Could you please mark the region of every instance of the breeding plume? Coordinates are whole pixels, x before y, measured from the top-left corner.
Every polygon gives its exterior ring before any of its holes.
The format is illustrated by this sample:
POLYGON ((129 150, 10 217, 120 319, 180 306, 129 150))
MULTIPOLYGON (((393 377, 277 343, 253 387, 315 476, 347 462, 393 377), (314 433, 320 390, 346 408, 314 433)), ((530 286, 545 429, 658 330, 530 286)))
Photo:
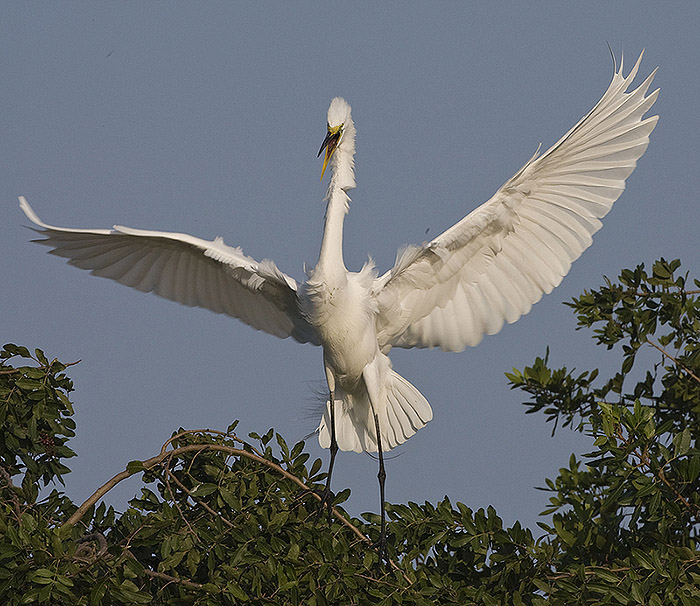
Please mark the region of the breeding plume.
POLYGON ((402 249, 393 268, 380 276, 369 261, 358 273, 346 270, 342 253, 343 222, 351 201, 347 192, 355 187, 354 160, 356 131, 347 101, 333 98, 328 111, 322 175, 329 164, 331 176, 326 196, 325 224, 318 263, 302 284, 280 271, 271 261, 258 262, 217 238, 211 242, 183 234, 133 229, 119 226, 108 229, 66 229, 43 224, 23 197, 19 205, 45 238, 39 241, 74 265, 123 284, 192 306, 199 306, 237 318, 255 328, 281 337, 321 346, 330 395, 318 431, 321 447, 331 447, 331 468, 336 449, 377 452, 388 451, 409 438, 432 418, 431 406, 416 388, 393 370, 388 355, 392 347, 438 347, 446 351, 460 351, 526 314, 534 303, 560 283, 574 261, 589 246, 604 217, 624 190, 625 182, 647 146, 658 117, 642 118, 656 100, 658 90, 647 95, 654 73, 637 88, 628 92, 641 60, 641 56, 627 77, 616 68, 611 84, 597 105, 546 153, 534 156, 487 201, 432 241, 402 249))

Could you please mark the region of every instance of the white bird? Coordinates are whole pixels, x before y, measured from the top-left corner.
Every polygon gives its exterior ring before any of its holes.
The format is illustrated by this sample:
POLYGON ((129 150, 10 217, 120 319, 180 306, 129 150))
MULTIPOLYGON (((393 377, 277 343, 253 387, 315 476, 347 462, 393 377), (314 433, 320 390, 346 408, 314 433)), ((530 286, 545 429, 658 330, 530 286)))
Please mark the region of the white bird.
POLYGON ((439 347, 446 351, 461 351, 528 313, 532 305, 558 285, 572 264, 590 244, 604 217, 625 188, 625 181, 644 152, 659 116, 642 118, 657 99, 658 89, 647 96, 655 71, 637 88, 627 92, 641 62, 641 55, 626 78, 616 67, 610 86, 593 109, 543 155, 536 154, 486 202, 430 242, 401 250, 392 269, 379 276, 370 261, 357 273, 346 270, 342 252, 343 222, 349 206, 348 190, 354 188, 355 129, 349 104, 341 98, 333 99, 328 110, 327 135, 319 154, 325 150, 322 175, 329 162, 332 174, 326 196, 325 224, 318 263, 302 285, 281 271, 270 261, 258 262, 217 238, 211 242, 183 234, 133 229, 119 226, 108 229, 67 229, 44 224, 22 196, 19 205, 45 238, 39 241, 80 269, 191 306, 198 306, 239 319, 257 329, 282 337, 321 346, 330 395, 318 429, 320 446, 331 449, 330 477, 336 450, 379 452, 383 542, 384 535, 383 453, 404 442, 433 418, 430 405, 418 390, 393 370, 387 355, 392 347, 439 347))

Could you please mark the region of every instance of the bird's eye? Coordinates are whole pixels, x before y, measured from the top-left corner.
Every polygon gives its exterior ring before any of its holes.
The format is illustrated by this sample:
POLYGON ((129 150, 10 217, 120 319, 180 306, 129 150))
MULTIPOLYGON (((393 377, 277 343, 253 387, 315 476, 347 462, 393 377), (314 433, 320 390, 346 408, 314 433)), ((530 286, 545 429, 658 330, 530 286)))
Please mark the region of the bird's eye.
POLYGON ((343 134, 344 124, 339 124, 341 125, 331 127, 329 124, 327 129, 329 134, 330 135, 337 136, 339 139, 342 134, 343 134))

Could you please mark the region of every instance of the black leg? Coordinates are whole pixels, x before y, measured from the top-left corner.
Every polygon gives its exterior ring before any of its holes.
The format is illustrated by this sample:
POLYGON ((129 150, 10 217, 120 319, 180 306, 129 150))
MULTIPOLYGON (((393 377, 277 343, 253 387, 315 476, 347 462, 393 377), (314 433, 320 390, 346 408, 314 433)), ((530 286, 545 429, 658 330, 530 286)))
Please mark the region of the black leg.
POLYGON ((329 469, 326 489, 330 492, 331 477, 334 466, 335 459, 338 451, 338 447, 336 435, 335 412, 335 404, 334 393, 330 391, 330 409, 331 431, 330 458, 329 469))
POLYGON ((320 504, 319 517, 325 505, 327 510, 328 523, 330 524, 331 520, 332 504, 332 500, 333 494, 330 489, 333 469, 336 456, 339 449, 337 444, 335 422, 335 400, 333 390, 330 393, 330 422, 331 428, 330 461, 326 484, 322 494, 322 500, 320 504))
POLYGON ((335 413, 335 402, 334 393, 330 391, 330 409, 331 431, 330 458, 329 467, 324 497, 328 506, 328 518, 330 524, 331 510, 331 501, 328 499, 332 496, 331 487, 331 482, 335 459, 338 452, 338 446, 336 436, 335 413))
POLYGON ((375 427, 377 436, 379 467, 378 477, 380 489, 380 496, 381 506, 380 510, 381 520, 381 526, 380 535, 378 543, 379 553, 379 564, 381 564, 386 555, 386 531, 385 498, 385 484, 386 474, 384 464, 383 454, 378 416, 374 414, 375 427))

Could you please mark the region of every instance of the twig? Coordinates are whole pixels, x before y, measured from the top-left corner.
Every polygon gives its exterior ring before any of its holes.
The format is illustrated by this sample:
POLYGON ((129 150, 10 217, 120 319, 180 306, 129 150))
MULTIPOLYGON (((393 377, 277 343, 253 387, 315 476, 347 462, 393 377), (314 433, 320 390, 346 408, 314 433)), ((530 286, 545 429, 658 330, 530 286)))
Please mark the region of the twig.
POLYGON ((185 516, 171 488, 169 478, 177 479, 170 473, 170 462, 173 458, 171 456, 167 461, 164 467, 165 477, 164 481, 167 488, 174 504, 177 509, 180 516, 187 526, 192 535, 196 535, 196 533, 185 516))
MULTIPOLYGON (((588 567, 588 569, 584 570, 584 574, 588 576, 595 575, 598 571, 603 570, 614 573, 619 572, 628 572, 632 569, 628 567, 610 568, 602 566, 595 566, 591 567, 588 567)), ((553 574, 545 577, 549 580, 556 580, 573 577, 579 574, 576 572, 568 572, 564 573, 553 574)))
MULTIPOLYGON (((180 584, 187 587, 198 589, 203 589, 204 585, 187 579, 177 577, 143 567, 143 573, 150 577, 180 584)), ((124 547, 123 552, 126 556, 138 562, 138 560, 130 550, 129 548, 124 547)))
POLYGON ((671 484, 665 476, 664 467, 671 461, 667 461, 658 471, 657 475, 668 488, 675 494, 677 499, 681 501, 690 512, 698 508, 692 504, 671 484))
MULTIPOLYGON (((639 297, 647 297, 660 296, 668 293, 664 291, 642 292, 637 291, 633 291, 629 294, 639 297)), ((685 290, 679 289, 678 292, 686 295, 693 295, 700 294, 700 290, 685 290)))
POLYGON ((665 356, 671 360, 679 367, 691 376, 696 382, 700 383, 700 379, 689 369, 663 349, 662 347, 656 344, 652 341, 646 338, 646 342, 659 351, 665 356))
POLYGON ((6 482, 10 491, 11 495, 11 500, 13 504, 14 510, 15 515, 18 522, 21 526, 21 505, 19 500, 14 491, 15 487, 16 488, 9 473, 5 468, 0 466, 0 475, 6 482))
POLYGON ((165 580, 171 582, 177 583, 187 587, 201 589, 204 587, 202 584, 194 582, 189 580, 176 577, 163 573, 144 568, 144 573, 148 576, 159 579, 165 580))
MULTIPOLYGON (((165 470, 166 476, 171 478, 187 495, 198 503, 211 514, 218 517, 230 528, 236 527, 235 525, 223 516, 211 508, 208 504, 192 495, 192 491, 182 484, 174 474, 172 474, 168 466, 165 470)), ((182 516, 182 513, 173 495, 173 499, 182 516)), ((172 490, 171 495, 172 497, 172 490)))
MULTIPOLYGON (((10 374, 24 371, 25 367, 14 368, 4 369, 0 369, 0 374, 10 374)), ((41 370, 50 370, 53 364, 57 360, 53 360, 49 365, 32 366, 28 368, 37 368, 41 370)), ((78 360, 67 364, 59 363, 66 368, 75 365, 79 364, 82 360, 78 360)))

